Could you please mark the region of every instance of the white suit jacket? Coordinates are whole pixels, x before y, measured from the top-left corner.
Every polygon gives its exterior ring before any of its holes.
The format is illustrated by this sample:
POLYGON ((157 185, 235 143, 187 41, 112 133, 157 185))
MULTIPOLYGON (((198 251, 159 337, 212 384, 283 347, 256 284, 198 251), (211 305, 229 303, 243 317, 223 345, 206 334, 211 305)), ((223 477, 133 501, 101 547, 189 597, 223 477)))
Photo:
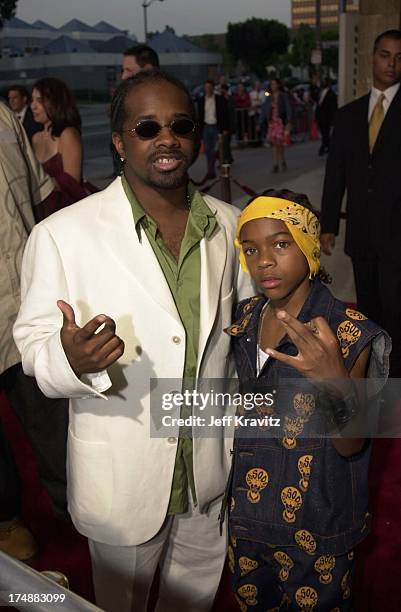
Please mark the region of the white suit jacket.
MULTIPOLYGON (((163 524, 169 500, 177 445, 176 437, 154 438, 150 436, 150 379, 181 379, 185 355, 185 332, 163 273, 144 232, 140 242, 135 230, 131 207, 118 177, 108 188, 51 216, 34 228, 25 251, 22 272, 22 305, 14 330, 15 339, 21 352, 24 372, 35 377, 45 396, 70 398, 70 423, 68 439, 68 497, 71 516, 79 531, 94 540, 120 546, 140 544, 152 538, 163 524), (78 326, 98 314, 107 314, 116 321, 117 333, 125 342, 125 352, 121 359, 106 372, 78 379, 69 365, 60 341, 62 315, 56 305, 57 299, 63 299, 74 307, 78 326)), ((249 279, 240 273, 234 239, 238 209, 210 197, 204 197, 208 205, 216 214, 217 226, 211 237, 201 241, 201 296, 198 377, 220 378, 234 374, 229 351, 229 336, 222 331, 230 324, 233 302, 253 294, 249 279)), ((221 437, 194 439, 194 472, 196 492, 201 511, 206 511, 210 502, 222 494, 226 482, 229 464, 228 449, 231 442, 221 437)))

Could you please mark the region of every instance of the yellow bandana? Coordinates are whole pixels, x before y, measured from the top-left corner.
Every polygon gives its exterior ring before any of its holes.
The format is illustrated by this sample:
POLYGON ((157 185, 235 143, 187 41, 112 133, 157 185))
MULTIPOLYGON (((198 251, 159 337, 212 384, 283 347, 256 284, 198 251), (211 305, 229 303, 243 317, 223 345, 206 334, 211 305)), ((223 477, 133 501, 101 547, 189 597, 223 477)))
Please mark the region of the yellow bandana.
POLYGON ((294 240, 307 259, 310 271, 310 278, 313 278, 318 273, 320 266, 320 224, 315 214, 301 205, 285 199, 273 197, 261 196, 252 201, 243 211, 238 220, 235 245, 239 250, 239 258, 241 266, 244 271, 249 273, 245 256, 240 243, 240 233, 243 226, 249 221, 262 218, 266 218, 282 220, 286 225, 294 240))

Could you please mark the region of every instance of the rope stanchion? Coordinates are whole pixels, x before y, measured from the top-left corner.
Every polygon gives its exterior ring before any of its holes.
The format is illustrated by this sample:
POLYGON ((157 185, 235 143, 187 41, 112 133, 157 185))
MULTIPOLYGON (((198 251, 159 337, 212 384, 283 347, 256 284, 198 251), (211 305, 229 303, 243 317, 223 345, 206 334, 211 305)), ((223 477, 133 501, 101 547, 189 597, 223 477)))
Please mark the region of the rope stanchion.
MULTIPOLYGON (((250 196, 255 197, 259 195, 259 194, 249 187, 240 183, 234 178, 231 176, 229 177, 225 176, 222 178, 227 179, 231 181, 241 189, 245 193, 250 196)), ((198 181, 191 179, 192 183, 196 186, 202 186, 201 191, 205 193, 209 192, 217 183, 221 182, 221 176, 219 178, 208 184, 203 187, 203 183, 198 181)), ((229 197, 225 196, 224 201, 231 203, 231 196, 229 197)))
POLYGON ((220 178, 219 176, 220 184, 220 189, 221 199, 226 202, 232 204, 231 183, 231 164, 221 164, 220 169, 220 178))
MULTIPOLYGON (((219 179, 216 179, 216 180, 201 188, 202 193, 206 193, 212 189, 219 181, 219 179)), ((192 178, 191 181, 195 186, 201 186, 204 184, 203 183, 198 181, 194 181, 192 178)))
MULTIPOLYGON (((238 187, 246 194, 252 197, 256 197, 261 195, 248 186, 240 183, 234 178, 231 176, 223 176, 223 178, 234 183, 238 187)), ((221 179, 219 178, 202 188, 202 192, 205 193, 209 192, 218 182, 221 182, 221 179)), ((347 212, 340 212, 340 219, 347 219, 347 212)), ((224 201, 231 203, 231 197, 223 198, 224 201)), ((320 211, 315 211, 316 216, 319 218, 320 216, 320 211)), ((194 185, 199 185, 199 183, 192 181, 194 185)), ((230 196, 231 196, 231 192, 229 192, 230 196)))
POLYGON ((251 188, 238 182, 235 178, 231 177, 231 180, 245 193, 250 196, 255 197, 259 195, 257 192, 256 192, 251 188))

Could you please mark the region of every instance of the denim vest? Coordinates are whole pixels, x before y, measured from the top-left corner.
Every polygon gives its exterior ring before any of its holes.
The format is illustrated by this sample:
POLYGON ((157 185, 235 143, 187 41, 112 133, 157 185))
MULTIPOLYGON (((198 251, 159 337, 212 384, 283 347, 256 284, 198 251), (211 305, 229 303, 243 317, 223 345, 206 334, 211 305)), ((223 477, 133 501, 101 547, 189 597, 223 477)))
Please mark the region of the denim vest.
MULTIPOLYGON (((368 495, 368 470, 370 447, 368 442, 359 453, 349 458, 340 456, 329 437, 309 436, 305 427, 319 399, 316 389, 296 370, 270 357, 257 378, 256 371, 258 326, 261 313, 267 299, 261 295, 239 303, 236 310, 235 322, 227 331, 232 337, 233 349, 242 392, 279 388, 279 406, 272 411, 279 417, 280 406, 285 406, 285 413, 289 416, 284 427, 284 436, 268 437, 261 427, 251 427, 246 436, 237 426, 234 444, 234 456, 228 491, 231 535, 238 538, 260 541, 271 546, 299 546, 309 553, 340 555, 350 550, 367 535, 369 530, 368 495), (302 379, 296 388, 296 379, 302 379)), ((357 312, 336 299, 318 279, 311 283, 311 291, 298 317, 301 322, 305 323, 318 316, 324 317, 338 338, 346 369, 350 371, 362 349, 371 343, 371 355, 368 375, 386 381, 391 342, 386 332, 357 312)), ((298 351, 287 335, 277 347, 280 352, 295 356, 298 351)))

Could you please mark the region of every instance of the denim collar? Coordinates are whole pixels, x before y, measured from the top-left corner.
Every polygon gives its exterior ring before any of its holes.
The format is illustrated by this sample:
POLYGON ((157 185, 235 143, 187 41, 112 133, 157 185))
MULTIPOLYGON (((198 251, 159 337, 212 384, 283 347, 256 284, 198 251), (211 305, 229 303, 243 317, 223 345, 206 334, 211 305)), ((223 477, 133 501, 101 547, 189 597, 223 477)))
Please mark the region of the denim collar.
MULTIPOLYGON (((334 299, 330 291, 322 284, 320 280, 316 279, 311 282, 310 291, 305 301, 297 318, 303 323, 309 322, 311 318, 319 316, 329 319, 334 303, 334 299)), ((268 298, 261 296, 256 296, 247 302, 242 309, 241 315, 226 331, 229 335, 240 337, 245 335, 252 336, 257 329, 261 313, 265 305, 269 302, 268 298)))
MULTIPOLYGON (((243 347, 247 355, 248 361, 254 373, 256 366, 256 349, 259 323, 262 310, 269 300, 263 296, 258 296, 248 301, 242 309, 241 316, 225 331, 238 340, 243 347)), ((330 320, 332 311, 335 301, 330 291, 322 284, 320 280, 316 279, 311 282, 310 293, 305 301, 297 318, 300 322, 305 323, 318 316, 322 316, 328 321, 330 320)), ((278 350, 282 349, 286 346, 293 344, 287 333, 280 341, 276 348, 278 350)))

